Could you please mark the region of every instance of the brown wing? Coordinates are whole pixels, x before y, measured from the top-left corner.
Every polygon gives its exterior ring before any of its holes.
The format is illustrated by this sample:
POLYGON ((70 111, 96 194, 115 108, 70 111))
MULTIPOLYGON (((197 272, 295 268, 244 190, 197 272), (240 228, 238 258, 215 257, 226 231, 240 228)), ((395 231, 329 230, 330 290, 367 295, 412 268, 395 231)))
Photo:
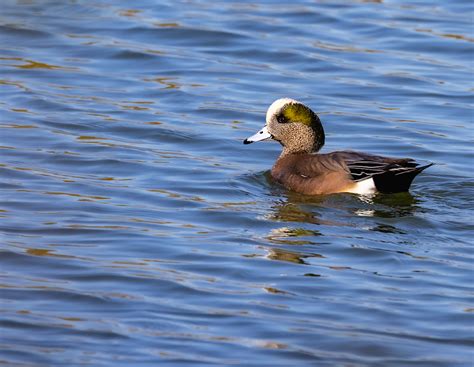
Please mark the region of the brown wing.
POLYGON ((272 176, 286 187, 290 189, 301 193, 314 195, 319 194, 327 194, 347 191, 354 184, 349 171, 343 160, 328 154, 319 154, 315 155, 309 154, 297 154, 281 158, 272 169, 272 176))
POLYGON ((337 172, 344 173, 348 175, 351 173, 348 168, 343 155, 335 154, 339 152, 334 152, 327 154, 306 154, 303 159, 297 160, 295 164, 295 171, 300 174, 312 178, 317 177, 324 174, 328 174, 331 172, 337 172))
POLYGON ((421 166, 412 159, 406 158, 401 159, 372 155, 364 153, 349 151, 339 151, 326 154, 308 154, 302 159, 295 161, 292 178, 293 184, 299 187, 304 187, 306 192, 319 193, 341 192, 348 189, 356 182, 372 178, 378 190, 385 193, 407 191, 416 175, 431 165, 421 166))

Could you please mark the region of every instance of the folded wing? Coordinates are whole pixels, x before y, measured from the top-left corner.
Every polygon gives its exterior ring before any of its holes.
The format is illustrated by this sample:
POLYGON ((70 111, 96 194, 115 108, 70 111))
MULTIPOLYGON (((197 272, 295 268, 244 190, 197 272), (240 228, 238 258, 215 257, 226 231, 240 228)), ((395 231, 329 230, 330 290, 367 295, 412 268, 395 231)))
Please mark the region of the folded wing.
POLYGON ((403 192, 408 190, 414 178, 425 169, 432 165, 432 163, 422 166, 414 160, 407 158, 401 159, 372 155, 364 153, 349 151, 338 151, 331 153, 314 155, 315 159, 311 159, 311 164, 306 164, 298 168, 301 174, 310 177, 317 177, 321 172, 336 171, 345 171, 350 179, 357 183, 372 178, 378 191, 385 193, 403 192))

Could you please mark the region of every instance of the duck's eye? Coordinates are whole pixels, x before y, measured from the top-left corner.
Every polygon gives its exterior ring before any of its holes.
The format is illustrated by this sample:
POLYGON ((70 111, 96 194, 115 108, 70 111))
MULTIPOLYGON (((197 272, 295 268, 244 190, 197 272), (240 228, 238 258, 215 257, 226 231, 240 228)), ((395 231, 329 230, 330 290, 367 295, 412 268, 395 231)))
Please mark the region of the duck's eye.
POLYGON ((283 114, 279 114, 277 117, 277 121, 280 123, 288 123, 289 121, 283 114))

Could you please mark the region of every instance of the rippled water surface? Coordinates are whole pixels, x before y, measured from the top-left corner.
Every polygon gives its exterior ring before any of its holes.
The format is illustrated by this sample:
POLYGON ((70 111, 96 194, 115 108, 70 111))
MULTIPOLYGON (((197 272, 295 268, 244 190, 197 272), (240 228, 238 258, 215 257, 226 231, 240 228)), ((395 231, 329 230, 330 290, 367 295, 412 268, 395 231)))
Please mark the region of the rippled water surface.
POLYGON ((472 173, 473 107, 473 1, 257 1, 91 1, 5 0, 0 11, 0 183, 1 187, 0 222, 0 366, 153 366, 157 365, 374 366, 469 366, 473 361, 473 180, 472 173), (268 171, 281 150, 276 142, 242 146, 242 140, 262 127, 267 106, 277 97, 293 97, 310 105, 321 117, 327 133, 326 150, 350 149, 437 163, 417 178, 410 194, 380 195, 370 199, 348 194, 308 197, 291 193, 271 181, 268 171))

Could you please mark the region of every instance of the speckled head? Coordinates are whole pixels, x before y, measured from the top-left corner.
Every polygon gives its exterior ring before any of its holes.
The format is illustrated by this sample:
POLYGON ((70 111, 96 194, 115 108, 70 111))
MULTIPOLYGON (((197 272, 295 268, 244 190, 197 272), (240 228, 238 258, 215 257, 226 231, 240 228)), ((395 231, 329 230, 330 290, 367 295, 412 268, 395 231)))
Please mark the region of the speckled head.
POLYGON ((287 98, 275 100, 269 108, 266 115, 266 127, 272 138, 280 142, 284 148, 283 153, 293 153, 304 152, 308 153, 320 151, 325 141, 325 136, 323 127, 319 118, 310 108, 298 101, 287 98))

